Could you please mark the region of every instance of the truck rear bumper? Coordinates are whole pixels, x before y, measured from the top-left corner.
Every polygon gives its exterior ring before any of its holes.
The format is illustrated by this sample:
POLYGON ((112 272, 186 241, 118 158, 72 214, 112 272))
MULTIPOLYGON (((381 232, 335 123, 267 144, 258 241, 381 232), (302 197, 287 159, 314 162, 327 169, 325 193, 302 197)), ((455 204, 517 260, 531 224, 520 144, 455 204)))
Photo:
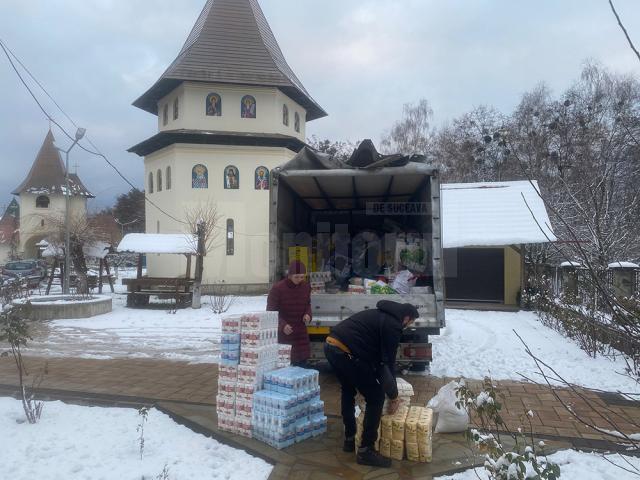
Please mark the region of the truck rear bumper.
MULTIPOLYGON (((431 343, 424 342, 426 343, 400 343, 398 349, 396 359, 397 363, 410 363, 414 364, 419 363, 428 363, 432 361, 432 347, 431 343)), ((318 340, 316 341, 311 341, 311 355, 310 360, 315 361, 326 361, 324 353, 324 343, 326 342, 318 340)))

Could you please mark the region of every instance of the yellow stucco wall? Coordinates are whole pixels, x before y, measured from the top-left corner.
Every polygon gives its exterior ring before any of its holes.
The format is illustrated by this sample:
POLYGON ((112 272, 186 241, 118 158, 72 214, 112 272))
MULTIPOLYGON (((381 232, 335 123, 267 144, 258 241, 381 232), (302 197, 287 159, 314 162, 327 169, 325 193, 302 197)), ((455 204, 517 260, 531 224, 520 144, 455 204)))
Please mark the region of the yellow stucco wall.
MULTIPOLYGON (((149 194, 149 198, 164 210, 179 220, 184 220, 186 211, 198 205, 213 204, 217 207, 220 228, 212 252, 205 258, 203 283, 210 284, 222 281, 231 284, 263 284, 268 282, 268 249, 269 191, 255 189, 254 173, 257 166, 264 166, 270 169, 287 162, 295 153, 284 148, 176 144, 161 150, 145 158, 145 180, 147 185, 149 172, 153 172, 154 178, 160 168, 165 178, 166 167, 171 165, 172 175, 171 189, 149 194), (208 170, 208 189, 192 189, 192 167, 197 164, 205 165, 208 170), (239 190, 224 189, 224 168, 232 164, 239 170, 239 190), (229 217, 235 222, 234 255, 226 255, 226 222, 229 217)), ((174 255, 147 255, 148 276, 169 276, 184 275, 186 267, 186 258, 174 255)), ((146 233, 185 233, 188 227, 171 219, 147 202, 146 209, 146 233)), ((162 181, 166 186, 166 178, 162 181)))
MULTIPOLYGON (((64 217, 66 205, 65 197, 61 194, 48 196, 50 201, 48 208, 36 208, 36 199, 38 195, 23 193, 19 196, 20 210, 20 244, 18 250, 21 255, 26 258, 36 257, 37 252, 34 244, 42 239, 59 234, 59 229, 64 217)), ((73 195, 70 199, 70 214, 72 223, 79 218, 85 218, 87 213, 87 198, 73 195)))
POLYGON ((185 82, 158 102, 158 131, 182 129, 283 134, 299 138, 305 142, 305 127, 306 111, 301 106, 285 95, 279 89, 272 87, 242 86, 185 82), (220 95, 222 103, 221 116, 207 116, 205 108, 207 95, 214 92, 220 95), (246 95, 252 95, 256 100, 256 119, 241 118, 241 99, 246 95), (284 125, 282 119, 283 104, 287 104, 289 111, 289 126, 284 125), (179 114, 177 119, 173 120, 173 104, 177 96, 179 104, 179 114), (296 132, 294 126, 294 118, 297 111, 300 117, 300 132, 296 132), (164 126, 163 109, 168 103, 168 123, 164 126))
POLYGON ((522 271, 521 258, 520 254, 514 247, 508 246, 504 248, 504 301, 505 305, 517 305, 517 295, 521 286, 521 275, 522 271))

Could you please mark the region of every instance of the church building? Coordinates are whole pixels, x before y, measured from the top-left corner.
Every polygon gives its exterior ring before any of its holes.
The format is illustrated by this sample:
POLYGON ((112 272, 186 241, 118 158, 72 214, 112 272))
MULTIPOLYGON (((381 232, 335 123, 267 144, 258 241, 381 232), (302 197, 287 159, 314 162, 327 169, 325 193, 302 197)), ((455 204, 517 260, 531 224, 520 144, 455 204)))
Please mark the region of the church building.
MULTIPOLYGON (((268 285, 269 177, 271 169, 288 161, 305 145, 306 123, 327 115, 306 90, 286 61, 259 5, 257 0, 208 0, 179 54, 155 84, 132 104, 158 117, 158 133, 128 150, 144 158, 146 194, 153 204, 146 202, 146 233, 186 233, 189 227, 183 223, 188 211, 214 205, 219 216, 218 233, 212 250, 205 259, 203 284, 207 285, 223 282, 247 293, 265 291, 268 285)), ((184 271, 185 259, 175 256, 147 255, 148 276, 173 276, 184 271)))
MULTIPOLYGON (((49 130, 26 178, 12 193, 19 197, 19 231, 18 254, 22 259, 38 258, 40 251, 38 244, 43 240, 50 240, 59 235, 66 208, 66 185, 65 176, 66 170, 59 151, 54 144, 55 139, 51 131, 49 130)), ((87 200, 95 197, 84 185, 77 174, 69 174, 70 196, 70 215, 71 219, 86 217, 87 213, 87 200)))

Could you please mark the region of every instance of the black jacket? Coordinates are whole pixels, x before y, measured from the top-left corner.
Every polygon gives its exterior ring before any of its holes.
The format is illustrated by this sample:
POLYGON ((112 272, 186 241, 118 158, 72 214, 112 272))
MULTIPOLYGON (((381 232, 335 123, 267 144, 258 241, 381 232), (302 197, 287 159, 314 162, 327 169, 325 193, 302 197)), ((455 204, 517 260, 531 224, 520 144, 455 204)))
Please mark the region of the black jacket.
POLYGON ((405 305, 396 302, 383 300, 378 302, 375 309, 365 310, 355 314, 339 323, 331 329, 331 335, 345 344, 356 358, 369 364, 383 377, 387 377, 387 381, 383 382, 387 395, 391 398, 397 397, 397 389, 395 378, 392 373, 395 367, 397 349, 402 335, 403 327, 402 322, 405 311, 405 305), (389 379, 389 374, 394 380, 389 379))

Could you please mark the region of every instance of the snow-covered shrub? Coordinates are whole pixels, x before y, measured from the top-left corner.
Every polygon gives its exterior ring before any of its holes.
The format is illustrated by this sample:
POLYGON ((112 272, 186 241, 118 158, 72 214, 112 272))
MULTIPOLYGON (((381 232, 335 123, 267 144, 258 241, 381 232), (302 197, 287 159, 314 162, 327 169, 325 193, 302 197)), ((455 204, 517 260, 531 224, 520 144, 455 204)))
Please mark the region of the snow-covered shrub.
POLYGON ((522 480, 526 479, 541 480, 555 480, 560 478, 560 470, 559 466, 548 461, 544 453, 544 442, 540 441, 536 444, 534 440, 531 419, 534 415, 532 411, 528 411, 523 417, 529 424, 528 433, 520 426, 516 432, 511 432, 503 420, 500 412, 502 408, 501 397, 488 377, 483 383, 483 390, 477 393, 464 384, 456 391, 458 399, 457 405, 461 408, 467 408, 472 414, 472 420, 476 427, 469 428, 465 435, 473 447, 485 455, 484 468, 490 480, 522 480), (504 436, 508 436, 513 445, 510 449, 504 446, 504 436))

